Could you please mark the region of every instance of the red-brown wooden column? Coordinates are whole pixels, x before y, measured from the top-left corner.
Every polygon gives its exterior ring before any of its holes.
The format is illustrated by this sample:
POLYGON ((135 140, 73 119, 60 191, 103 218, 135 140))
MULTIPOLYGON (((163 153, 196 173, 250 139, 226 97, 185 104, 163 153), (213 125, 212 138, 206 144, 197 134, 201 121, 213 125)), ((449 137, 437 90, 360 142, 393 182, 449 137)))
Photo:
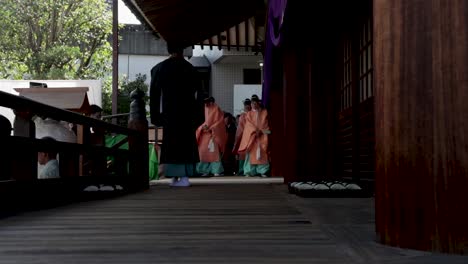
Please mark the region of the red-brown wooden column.
POLYGON ((376 111, 376 214, 377 234, 383 243, 396 246, 454 253, 468 253, 468 79, 468 0, 374 0, 374 36, 376 111))
MULTIPOLYGON (((332 44, 310 47, 295 45, 286 45, 282 47, 283 79, 281 95, 282 103, 278 104, 279 98, 272 91, 272 108, 275 112, 273 122, 276 133, 281 134, 281 139, 277 134, 273 139, 272 144, 281 144, 281 172, 286 182, 301 180, 314 180, 328 178, 333 178, 333 137, 333 124, 334 74, 334 57, 321 54, 330 54, 332 44), (282 107, 280 112, 277 108, 282 107), (277 126, 281 123, 282 127, 277 126)), ((275 159, 272 163, 276 168, 279 159, 275 159)))
POLYGON ((282 140, 283 148, 283 169, 282 171, 285 182, 295 181, 299 179, 297 162, 299 147, 298 128, 299 124, 298 115, 298 109, 296 104, 298 97, 300 84, 298 80, 297 72, 299 71, 298 66, 299 55, 292 47, 285 47, 283 50, 283 74, 282 99, 283 114, 282 119, 284 140, 282 140))
MULTIPOLYGON (((274 75, 272 87, 270 93, 270 98, 269 119, 271 130, 275 132, 271 134, 269 143, 271 156, 271 172, 272 176, 284 176, 284 172, 287 171, 286 165, 284 162, 285 150, 285 139, 284 116, 282 78, 283 70, 281 58, 279 58, 279 51, 276 51, 276 55, 274 58, 274 75)), ((295 180, 291 178, 283 178, 285 183, 295 180)))

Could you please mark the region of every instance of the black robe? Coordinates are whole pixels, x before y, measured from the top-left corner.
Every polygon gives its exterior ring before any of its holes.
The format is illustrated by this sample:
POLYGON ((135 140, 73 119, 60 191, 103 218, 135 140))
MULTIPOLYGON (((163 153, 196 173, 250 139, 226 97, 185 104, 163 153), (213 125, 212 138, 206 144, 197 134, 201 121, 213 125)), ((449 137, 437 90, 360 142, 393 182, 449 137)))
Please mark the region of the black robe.
POLYGON ((200 91, 201 83, 198 78, 196 69, 187 61, 183 58, 171 57, 151 68, 151 73, 150 96, 150 106, 151 122, 157 126, 163 126, 163 137, 161 149, 161 164, 180 164, 195 163, 199 161, 198 151, 195 134, 196 128, 203 123, 203 104, 200 91))

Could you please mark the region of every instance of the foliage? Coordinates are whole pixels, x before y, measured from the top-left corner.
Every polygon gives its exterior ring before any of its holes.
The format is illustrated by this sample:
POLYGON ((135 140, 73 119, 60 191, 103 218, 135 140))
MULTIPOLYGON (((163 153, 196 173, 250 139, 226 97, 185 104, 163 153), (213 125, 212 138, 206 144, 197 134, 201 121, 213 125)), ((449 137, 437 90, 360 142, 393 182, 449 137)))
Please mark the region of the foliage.
MULTIPOLYGON (((120 90, 119 88, 118 101, 118 109, 119 113, 128 113, 130 109, 131 98, 130 97, 130 93, 136 89, 140 89, 141 90, 147 95, 148 93, 148 86, 145 82, 147 78, 145 74, 138 74, 135 76, 135 80, 131 81, 128 80, 128 78, 124 79, 124 80, 120 90)), ((145 106, 148 100, 148 96, 146 96, 145 96, 144 100, 145 102, 145 106)))
MULTIPOLYGON (((129 113, 131 100, 130 95, 131 92, 138 88, 143 91, 147 95, 149 87, 145 82, 147 78, 145 74, 137 74, 134 81, 130 81, 127 76, 119 80, 118 88, 118 94, 117 113, 129 113)), ((112 78, 106 78, 103 83, 102 98, 102 106, 104 115, 112 115, 112 78)), ((119 124, 126 125, 127 119, 125 118, 120 118, 119 124)), ((146 104, 149 98, 148 95, 144 99, 146 104)))
POLYGON ((0 9, 0 78, 17 79, 27 78, 34 79, 97 79, 105 76, 110 72, 111 47, 108 40, 112 32, 112 12, 107 2, 102 0, 1 0, 0 9))
MULTIPOLYGON (((103 80, 102 85, 102 103, 103 115, 111 115, 112 113, 112 78, 113 77, 109 76, 103 80)), ((119 79, 119 87, 121 87, 121 82, 119 79)))

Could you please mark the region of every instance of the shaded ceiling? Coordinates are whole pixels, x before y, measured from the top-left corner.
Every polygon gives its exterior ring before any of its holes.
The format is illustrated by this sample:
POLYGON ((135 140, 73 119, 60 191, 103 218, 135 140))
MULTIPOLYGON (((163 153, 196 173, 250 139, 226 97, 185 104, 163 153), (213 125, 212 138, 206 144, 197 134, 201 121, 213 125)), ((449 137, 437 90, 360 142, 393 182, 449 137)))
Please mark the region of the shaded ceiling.
POLYGON ((262 51, 263 47, 264 39, 264 33, 265 29, 264 24, 264 19, 257 21, 259 18, 254 16, 238 24, 205 40, 197 44, 203 49, 205 45, 211 49, 214 47, 218 47, 218 49, 225 48, 229 50, 232 48, 239 50, 242 48, 246 51, 250 50, 254 52, 262 51))
POLYGON ((147 25, 164 39, 168 42, 174 42, 189 46, 202 42, 254 16, 259 21, 264 21, 266 10, 264 0, 237 0, 233 1, 219 0, 123 0, 127 5, 143 23, 147 25))

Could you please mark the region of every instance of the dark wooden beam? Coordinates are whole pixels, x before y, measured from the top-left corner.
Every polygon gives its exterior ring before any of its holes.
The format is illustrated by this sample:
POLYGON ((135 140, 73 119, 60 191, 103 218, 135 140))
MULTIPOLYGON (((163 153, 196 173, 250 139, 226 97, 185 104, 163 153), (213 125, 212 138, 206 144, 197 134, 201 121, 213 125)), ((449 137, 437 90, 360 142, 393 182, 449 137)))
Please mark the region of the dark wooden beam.
POLYGON ((261 49, 257 47, 258 34, 257 31, 257 24, 255 16, 253 19, 252 17, 254 32, 254 47, 256 54, 261 49))
POLYGON ((219 1, 213 0, 194 1, 180 0, 135 1, 133 0, 123 0, 128 4, 137 12, 147 21, 158 34, 167 41, 178 42, 185 44, 189 46, 204 40, 216 34, 236 25, 260 12, 265 12, 265 2, 262 0, 240 0, 230 3, 229 8, 219 4, 219 1))
POLYGON ((249 21, 248 19, 244 21, 245 25, 244 24, 245 28, 245 48, 247 52, 249 48, 249 27, 248 23, 249 21))
POLYGON ((218 33, 217 35, 218 45, 218 49, 221 50, 222 48, 222 43, 223 39, 222 41, 221 33, 218 33))
POLYGON ((363 67, 359 62, 360 58, 360 35, 359 33, 361 24, 356 22, 352 27, 351 40, 351 79, 352 81, 351 86, 352 96, 351 94, 352 122, 352 177, 354 181, 358 181, 360 177, 360 126, 360 72, 360 66, 363 67))
POLYGON ((236 33, 236 43, 237 51, 239 51, 240 43, 239 37, 240 39, 239 25, 237 25, 239 24, 235 25, 236 33))
POLYGON ((231 42, 230 34, 230 30, 232 28, 230 28, 227 30, 226 31, 227 47, 228 50, 230 50, 230 40, 231 42))

